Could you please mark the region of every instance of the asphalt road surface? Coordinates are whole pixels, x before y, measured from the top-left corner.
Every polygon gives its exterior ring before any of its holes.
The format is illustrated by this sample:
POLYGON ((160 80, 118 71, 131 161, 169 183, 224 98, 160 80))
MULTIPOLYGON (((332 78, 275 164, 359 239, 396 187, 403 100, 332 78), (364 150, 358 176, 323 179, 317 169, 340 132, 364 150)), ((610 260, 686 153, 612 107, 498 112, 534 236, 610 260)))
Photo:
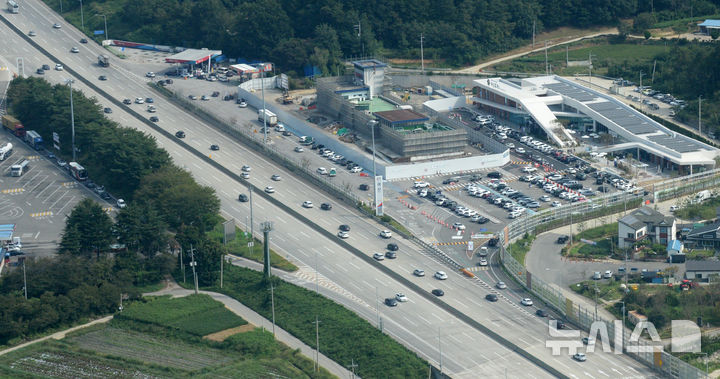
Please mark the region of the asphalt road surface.
MULTIPOLYGON (((332 288, 345 299, 343 303, 374 324, 380 312, 385 331, 435 365, 439 365, 441 349, 443 369, 454 377, 549 377, 548 373, 456 318, 376 269, 379 264, 389 266, 426 290, 437 288, 445 290, 444 301, 507 338, 570 377, 635 376, 654 376, 651 370, 627 357, 600 353, 593 354, 587 362, 575 362, 568 355, 553 356, 544 343, 548 336, 547 321, 534 316, 534 308, 518 306, 522 293, 512 291, 501 292, 501 301, 489 305, 484 299, 496 279, 488 271, 481 276, 482 280, 473 281, 451 271, 408 241, 391 239, 400 246, 398 259, 371 264, 352 255, 331 239, 325 237, 257 195, 254 199, 255 226, 259 221, 272 220, 275 226, 271 239, 273 248, 299 265, 301 269, 296 275, 312 281, 316 268, 326 287, 332 288), (392 296, 403 291, 411 300, 391 310, 377 304, 379 299, 392 296), (430 276, 437 270, 447 270, 449 280, 439 281, 430 276), (423 268, 428 275, 421 278, 410 275, 413 268, 423 268)), ((99 68, 95 63, 97 55, 106 51, 94 44, 77 44, 82 35, 39 2, 31 0, 25 3, 19 15, 5 15, 22 31, 36 30, 35 41, 86 78, 96 83, 118 101, 128 97, 154 97, 156 106, 161 110, 159 126, 172 133, 181 128, 187 133, 185 140, 191 147, 238 174, 243 163, 252 165, 251 182, 260 187, 271 185, 278 189, 274 196, 286 204, 301 209, 306 217, 333 233, 341 223, 351 225, 349 242, 369 256, 384 249, 388 241, 378 237, 381 226, 364 217, 354 210, 331 200, 322 193, 198 119, 162 99, 148 87, 143 76, 145 71, 113 57, 110 68, 99 68), (325 201, 333 201, 333 211, 325 212, 318 208, 302 209, 301 205, 307 199, 319 204, 325 201), (222 141, 221 150, 211 152, 208 145, 222 141), (73 55, 68 49, 77 45, 81 52, 73 55), (269 180, 274 173, 284 178, 277 182, 269 180), (96 81, 99 75, 108 75, 108 82, 96 81), (64 25, 60 30, 51 29, 55 21, 64 25)), ((160 145, 169 151, 175 162, 189 170, 199 182, 216 188, 224 214, 244 225, 250 204, 237 202, 238 192, 246 192, 243 184, 224 174, 178 145, 175 140, 158 133, 121 109, 115 109, 111 117, 126 126, 134 127, 156 137, 160 145)), ((0 41, 0 47, 10 62, 17 56, 23 56, 27 68, 50 62, 2 24, 0 33, 9 37, 0 41)), ((58 84, 71 75, 53 71, 45 75, 46 79, 58 84)), ((74 87, 104 103, 109 102, 77 81, 74 87)), ((253 112, 247 112, 248 121, 256 116, 253 112)))

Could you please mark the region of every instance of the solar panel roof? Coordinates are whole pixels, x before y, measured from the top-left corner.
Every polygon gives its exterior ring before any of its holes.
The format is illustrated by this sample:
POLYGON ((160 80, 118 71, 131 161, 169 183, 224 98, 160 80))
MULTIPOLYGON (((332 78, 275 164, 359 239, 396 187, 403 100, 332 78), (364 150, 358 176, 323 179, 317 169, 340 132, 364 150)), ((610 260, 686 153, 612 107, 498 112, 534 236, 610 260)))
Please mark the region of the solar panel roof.
POLYGON ((681 153, 693 152, 696 151, 704 150, 705 148, 697 142, 691 139, 678 136, 660 135, 658 136, 650 136, 647 138, 654 142, 671 149, 681 153))

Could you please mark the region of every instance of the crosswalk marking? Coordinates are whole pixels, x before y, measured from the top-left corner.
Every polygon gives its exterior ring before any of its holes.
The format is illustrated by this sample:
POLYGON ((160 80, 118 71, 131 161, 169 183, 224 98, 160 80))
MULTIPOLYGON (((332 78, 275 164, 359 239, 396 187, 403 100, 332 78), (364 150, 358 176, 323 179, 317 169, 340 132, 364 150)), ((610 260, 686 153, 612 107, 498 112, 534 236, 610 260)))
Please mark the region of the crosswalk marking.
POLYGON ((43 211, 45 212, 41 212, 31 213, 30 216, 33 217, 41 217, 52 216, 54 212, 50 211, 43 211))
POLYGON ((6 189, 2 190, 2 194, 21 193, 25 191, 25 189, 23 188, 15 188, 13 189, 6 189))

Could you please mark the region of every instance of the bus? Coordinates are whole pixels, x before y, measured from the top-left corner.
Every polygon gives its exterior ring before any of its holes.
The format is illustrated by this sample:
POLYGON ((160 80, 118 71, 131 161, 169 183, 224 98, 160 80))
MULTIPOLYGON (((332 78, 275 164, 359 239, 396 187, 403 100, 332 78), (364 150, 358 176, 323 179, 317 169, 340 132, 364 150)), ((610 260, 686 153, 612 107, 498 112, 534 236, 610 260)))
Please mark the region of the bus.
POLYGON ((7 8, 10 13, 15 13, 15 14, 19 13, 19 5, 13 0, 8 0, 7 3, 7 8))
POLYGON ((88 177, 87 171, 78 163, 76 162, 70 162, 69 165, 70 172, 72 176, 76 179, 80 181, 85 181, 88 177))
POLYGON ((14 177, 19 177, 23 175, 23 173, 29 169, 29 161, 24 159, 21 163, 17 164, 11 166, 11 175, 14 177))

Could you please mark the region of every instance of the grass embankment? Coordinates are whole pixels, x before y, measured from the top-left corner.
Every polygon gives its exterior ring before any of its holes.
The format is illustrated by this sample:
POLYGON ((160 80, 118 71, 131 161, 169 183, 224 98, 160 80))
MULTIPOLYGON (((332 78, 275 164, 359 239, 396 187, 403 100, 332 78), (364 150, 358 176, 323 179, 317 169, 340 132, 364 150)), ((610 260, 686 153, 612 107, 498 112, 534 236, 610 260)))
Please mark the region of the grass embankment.
MULTIPOLYGON (((251 241, 249 233, 245 234, 242 230, 236 227, 235 230, 235 239, 227 243, 226 247, 228 253, 246 258, 261 263, 264 261, 263 252, 263 243, 257 239, 253 239, 254 243, 252 247, 248 248, 248 242, 251 241)), ((296 271, 299 268, 286 259, 281 256, 271 249, 270 251, 271 259, 271 266, 283 270, 290 272, 296 271)), ((218 224, 212 231, 208 232, 208 237, 223 243, 223 224, 218 224)))
MULTIPOLYGON (((567 53, 570 61, 587 61, 590 53, 594 66, 593 75, 607 75, 609 65, 618 64, 627 61, 651 62, 654 57, 668 49, 664 44, 644 43, 610 43, 608 39, 604 37, 575 43, 569 45, 567 53)), ((543 51, 524 56, 513 60, 496 65, 492 69, 497 71, 518 72, 545 72, 545 53, 543 51)), ((556 47, 548 48, 548 64, 552 66, 553 73, 560 75, 570 75, 578 73, 587 74, 587 66, 567 67, 566 45, 556 47)))
POLYGON ((585 230, 573 236, 573 244, 565 247, 561 250, 561 255, 569 257, 594 258, 608 258, 616 249, 616 243, 615 239, 617 235, 618 222, 614 222, 585 230), (588 243, 582 242, 581 240, 595 241, 595 245, 588 243))
POLYGON ((620 300, 623 295, 623 291, 620 287, 621 282, 616 282, 612 280, 603 279, 605 280, 588 280, 570 286, 571 290, 590 299, 595 300, 595 292, 597 288, 597 298, 607 301, 611 301, 620 300))
POLYGON ((687 204, 683 206, 674 213, 676 217, 686 220, 694 220, 696 221, 713 219, 717 217, 716 211, 718 206, 720 206, 720 197, 714 197, 701 203, 693 204, 687 204))
POLYGON ((533 234, 526 234, 524 237, 516 241, 508 246, 508 250, 510 253, 520 264, 525 265, 525 258, 527 253, 530 249, 534 240, 537 237, 533 234))
POLYGON ((108 324, 94 326, 74 333, 62 340, 50 340, 7 354, 0 364, 0 377, 26 378, 43 377, 77 378, 82 377, 144 377, 167 378, 207 378, 230 377, 249 378, 272 377, 310 378, 333 378, 331 374, 324 369, 314 373, 312 361, 298 352, 276 341, 270 333, 257 328, 230 336, 222 342, 215 342, 199 337, 204 332, 192 324, 210 324, 203 327, 208 331, 246 322, 234 314, 218 317, 218 309, 225 310, 222 304, 205 295, 195 295, 180 299, 160 298, 151 299, 147 302, 130 303, 124 311, 108 324))
MULTIPOLYGON (((356 372, 360 377, 377 378, 418 378, 427 376, 428 363, 351 311, 327 298, 298 286, 274 278, 275 321, 277 325, 286 330, 311 347, 316 348, 316 329, 314 323, 317 318, 320 322, 319 331, 320 351, 331 359, 343 366, 349 366, 353 361, 358 365, 356 372)), ((232 266, 226 269, 223 289, 215 287, 209 290, 224 293, 236 299, 268 319, 272 319, 270 283, 264 280, 262 273, 240 267, 232 266)))

